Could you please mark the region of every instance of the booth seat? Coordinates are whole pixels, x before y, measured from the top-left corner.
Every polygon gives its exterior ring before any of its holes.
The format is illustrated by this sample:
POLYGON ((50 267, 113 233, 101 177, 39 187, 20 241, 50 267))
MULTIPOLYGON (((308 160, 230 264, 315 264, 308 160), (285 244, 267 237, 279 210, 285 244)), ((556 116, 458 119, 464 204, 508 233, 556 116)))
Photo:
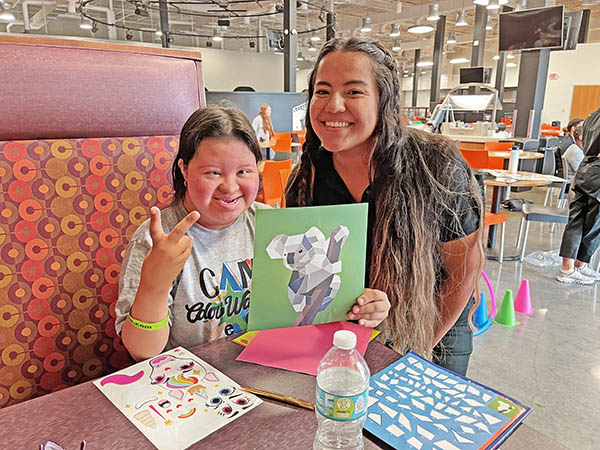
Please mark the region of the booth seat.
POLYGON ((0 117, 0 408, 107 374, 133 363, 114 327, 120 265, 132 233, 148 216, 151 205, 166 206, 171 198, 170 166, 178 147, 178 135, 186 118, 205 103, 199 53, 125 45, 28 36, 19 37, 0 35, 0 59, 3 63, 3 106, 0 117))
POLYGON ((114 322, 120 267, 129 239, 140 223, 146 220, 150 206, 166 207, 171 199, 170 166, 179 144, 175 135, 127 138, 39 140, 0 142, 0 194, 2 198, 0 229, 0 336, 2 367, 0 371, 0 403, 6 405, 97 377, 133 363, 115 332, 114 322))

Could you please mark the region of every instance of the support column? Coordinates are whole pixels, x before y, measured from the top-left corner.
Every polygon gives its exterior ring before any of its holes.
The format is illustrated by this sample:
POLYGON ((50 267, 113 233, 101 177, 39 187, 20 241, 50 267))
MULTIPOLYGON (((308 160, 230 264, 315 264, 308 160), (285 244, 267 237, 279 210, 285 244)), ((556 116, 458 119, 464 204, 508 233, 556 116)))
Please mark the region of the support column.
POLYGON ((550 51, 548 48, 543 50, 529 51, 521 53, 521 57, 519 71, 519 77, 515 109, 517 112, 517 117, 513 121, 514 132, 516 137, 530 137, 534 139, 539 138, 541 123, 541 117, 547 82, 550 51))
POLYGON ((160 25, 162 33, 161 39, 162 47, 165 48, 170 48, 170 36, 169 27, 168 12, 168 8, 167 4, 165 0, 159 0, 159 7, 160 25))
POLYGON ((446 16, 441 15, 437 22, 434 42, 433 59, 433 63, 431 79, 430 98, 430 106, 429 104, 430 111, 433 111, 434 105, 438 103, 440 96, 440 90, 442 67, 442 61, 445 32, 446 16))
POLYGON ((471 67, 475 67, 482 66, 484 61, 485 42, 486 32, 485 26, 486 28, 488 14, 485 6, 480 5, 476 5, 475 12, 475 20, 473 30, 473 38, 471 62, 471 67))
POLYGON ((413 75, 413 79, 412 102, 412 106, 417 106, 418 87, 419 73, 419 68, 417 65, 420 59, 420 49, 416 49, 414 57, 413 75))
POLYGON ((499 52, 499 58, 500 58, 497 62, 495 81, 495 87, 498 91, 498 97, 501 103, 503 102, 506 71, 506 63, 507 57, 506 52, 502 51, 504 52, 499 52))
POLYGON ((335 38, 336 31, 335 27, 336 23, 334 9, 334 0, 330 0, 329 5, 329 11, 327 14, 327 19, 326 41, 328 41, 335 38))
POLYGON ((285 0, 284 3, 284 92, 296 92, 296 66, 297 44, 296 13, 296 0, 285 0))

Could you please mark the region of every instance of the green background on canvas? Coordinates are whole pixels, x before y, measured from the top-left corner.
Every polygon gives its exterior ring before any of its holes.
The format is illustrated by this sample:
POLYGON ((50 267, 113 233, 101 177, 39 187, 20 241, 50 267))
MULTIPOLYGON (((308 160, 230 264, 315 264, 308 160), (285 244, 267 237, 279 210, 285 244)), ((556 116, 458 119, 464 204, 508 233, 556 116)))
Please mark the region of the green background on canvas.
POLYGON ((342 224, 349 229, 349 235, 341 250, 342 272, 338 274, 341 279, 341 286, 336 296, 326 309, 317 314, 314 324, 346 320, 348 312, 364 289, 367 219, 368 203, 361 204, 257 210, 250 308, 248 326, 248 330, 256 330, 287 327, 293 325, 299 313, 295 312, 288 299, 288 283, 292 272, 284 266, 282 259, 271 259, 265 250, 274 237, 280 234, 290 235, 303 234, 313 226, 318 227, 327 239, 334 228, 342 224))

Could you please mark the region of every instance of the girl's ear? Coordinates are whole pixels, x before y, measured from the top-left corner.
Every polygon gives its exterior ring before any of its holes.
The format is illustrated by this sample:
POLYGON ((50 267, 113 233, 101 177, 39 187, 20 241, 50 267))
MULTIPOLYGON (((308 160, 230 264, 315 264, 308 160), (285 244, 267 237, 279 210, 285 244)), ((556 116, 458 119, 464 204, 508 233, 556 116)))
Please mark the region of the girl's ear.
POLYGON ((184 163, 182 159, 179 159, 178 162, 178 166, 183 176, 186 183, 187 183, 187 167, 184 163))

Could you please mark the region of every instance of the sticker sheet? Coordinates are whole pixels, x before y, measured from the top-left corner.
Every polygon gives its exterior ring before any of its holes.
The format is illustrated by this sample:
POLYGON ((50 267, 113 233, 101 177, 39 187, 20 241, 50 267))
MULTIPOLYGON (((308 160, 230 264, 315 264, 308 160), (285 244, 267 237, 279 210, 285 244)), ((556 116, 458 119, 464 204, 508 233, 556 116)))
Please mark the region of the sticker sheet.
POLYGON ((184 348, 179 347, 148 360, 141 362, 123 370, 94 381, 97 388, 159 449, 177 450, 184 449, 246 413, 263 402, 257 397, 242 390, 238 384, 184 348))
POLYGON ((530 412, 529 408, 495 391, 429 362, 412 351, 371 378, 367 419, 365 425, 367 430, 395 448, 426 450, 471 450, 493 448, 507 436, 530 412))

